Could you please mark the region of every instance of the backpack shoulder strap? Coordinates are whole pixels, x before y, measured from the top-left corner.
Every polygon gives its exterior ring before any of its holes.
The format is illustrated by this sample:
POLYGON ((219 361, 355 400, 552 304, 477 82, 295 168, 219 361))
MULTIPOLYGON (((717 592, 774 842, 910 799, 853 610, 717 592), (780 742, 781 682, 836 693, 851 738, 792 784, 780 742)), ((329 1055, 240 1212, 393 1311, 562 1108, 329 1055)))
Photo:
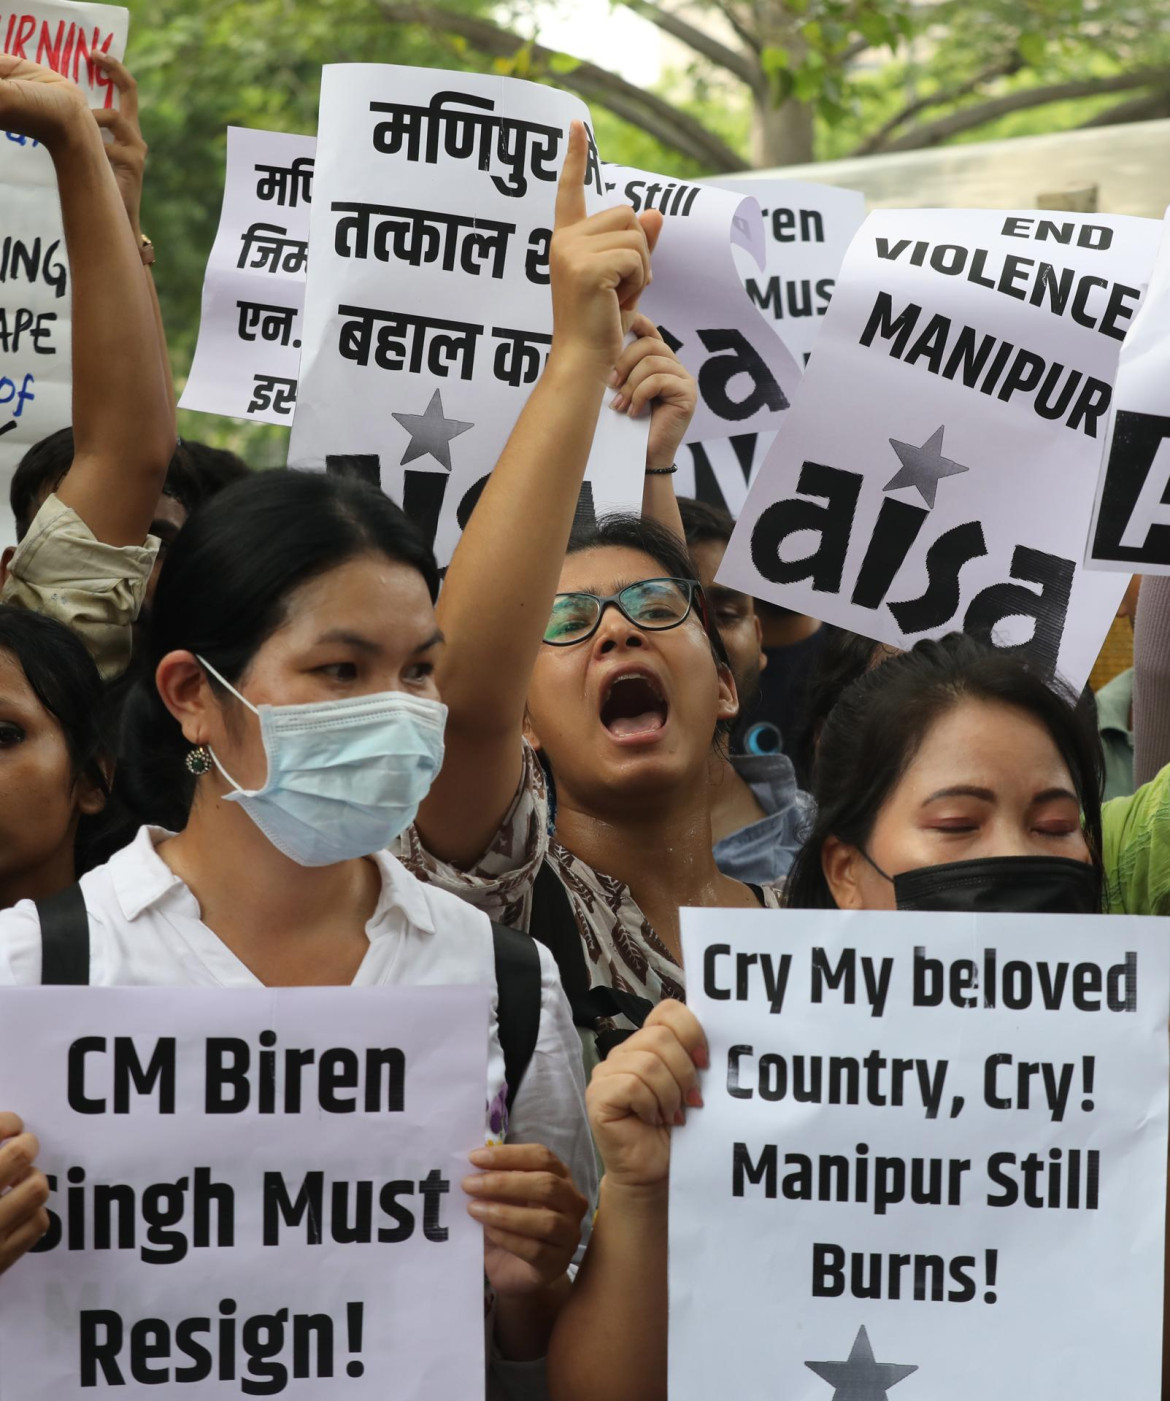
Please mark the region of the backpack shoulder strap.
POLYGON ((595 1029, 597 1014, 591 1005, 590 994, 591 984, 580 933, 569 895, 547 858, 539 870, 534 883, 529 931, 532 937, 550 950, 557 964, 563 988, 571 1009, 575 1025, 580 1028, 595 1029))
POLYGON ((42 943, 42 985, 88 985, 90 981, 90 935, 88 914, 80 884, 75 883, 52 895, 35 902, 40 922, 42 943))
POLYGON ((492 925, 497 991, 498 1033, 505 1063, 506 1103, 510 1114, 517 1091, 527 1070, 538 1040, 542 1003, 540 957, 532 938, 493 921, 492 925))

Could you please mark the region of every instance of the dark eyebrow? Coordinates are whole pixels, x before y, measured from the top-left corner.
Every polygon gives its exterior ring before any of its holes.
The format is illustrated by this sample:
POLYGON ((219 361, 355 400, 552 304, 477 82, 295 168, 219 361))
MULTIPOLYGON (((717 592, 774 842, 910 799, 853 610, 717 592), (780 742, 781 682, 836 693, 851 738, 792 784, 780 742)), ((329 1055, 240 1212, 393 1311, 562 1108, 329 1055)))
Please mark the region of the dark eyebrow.
POLYGON ((315 645, 338 643, 351 646, 358 650, 368 653, 379 653, 382 649, 380 645, 361 635, 344 629, 334 629, 320 635, 317 639, 315 645))
MULTIPOLYGON (((333 629, 318 637, 316 645, 335 643, 351 646, 360 651, 370 654, 382 653, 381 645, 359 634, 343 629, 333 629)), ((436 629, 429 637, 412 649, 412 656, 429 650, 445 641, 444 635, 440 629, 436 629)))
POLYGON ((956 785, 935 791, 923 800, 922 806, 943 798, 960 797, 971 797, 983 801, 991 803, 995 802, 995 794, 989 789, 974 786, 962 785, 956 785))
POLYGON ((1039 805, 1043 803, 1060 799, 1070 800, 1079 805, 1080 799, 1074 792, 1062 787, 1053 787, 1037 793, 1032 800, 1032 805, 1039 805))
POLYGON ((731 602, 746 600, 749 596, 738 590, 715 584, 705 590, 708 600, 731 602))
MULTIPOLYGON (((938 790, 923 800, 922 807, 939 799, 955 797, 968 797, 994 804, 996 796, 992 790, 975 786, 957 785, 938 790)), ((1067 799, 1076 803, 1080 801, 1076 794, 1064 787, 1053 787, 1035 794, 1031 800, 1032 806, 1060 799, 1067 799)))

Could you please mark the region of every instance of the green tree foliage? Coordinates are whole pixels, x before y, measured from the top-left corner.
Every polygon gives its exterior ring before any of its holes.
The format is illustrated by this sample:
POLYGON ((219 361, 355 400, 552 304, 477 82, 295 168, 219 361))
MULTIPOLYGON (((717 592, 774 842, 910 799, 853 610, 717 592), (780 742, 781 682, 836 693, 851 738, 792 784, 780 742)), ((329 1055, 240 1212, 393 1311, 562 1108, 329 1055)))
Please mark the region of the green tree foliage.
MULTIPOLYGON (((935 144, 1170 115, 1170 30, 1163 0, 688 0, 612 0, 640 13, 681 45, 681 66, 648 93, 601 66, 540 45, 538 0, 511 0, 507 13, 487 0, 126 0, 131 11, 130 63, 142 90, 144 131, 151 147, 143 219, 159 249, 158 280, 177 373, 184 375, 196 340, 202 279, 220 210, 227 125, 307 132, 315 130, 322 63, 367 61, 500 72, 556 83, 589 100, 605 158, 684 177, 761 165, 921 148, 935 144)), ((248 448, 265 461, 280 458, 285 434, 189 415, 181 431, 248 448)))

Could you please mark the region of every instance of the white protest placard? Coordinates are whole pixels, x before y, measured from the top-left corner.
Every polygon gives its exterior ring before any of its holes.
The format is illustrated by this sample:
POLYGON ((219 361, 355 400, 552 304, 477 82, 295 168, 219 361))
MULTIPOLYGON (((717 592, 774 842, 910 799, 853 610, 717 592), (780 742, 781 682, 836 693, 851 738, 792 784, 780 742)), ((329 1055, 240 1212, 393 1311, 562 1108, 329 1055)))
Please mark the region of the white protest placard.
MULTIPOLYGON (((55 171, 50 157, 38 142, 17 134, 0 132, 0 467, 0 495, 6 520, 10 475, 29 446, 71 422, 71 289, 55 171)), ((116 107, 116 89, 88 59, 96 51, 124 57, 130 16, 124 7, 62 0, 28 0, 24 5, 0 6, 0 51, 52 68, 80 86, 91 107, 116 107)))
POLYGON ((626 200, 638 211, 661 211, 665 221, 653 256, 653 282, 641 298, 640 309, 657 324, 665 339, 697 382, 700 397, 685 441, 701 441, 729 435, 776 430, 800 380, 800 366, 784 344, 769 332, 746 295, 737 266, 737 255, 759 273, 766 261, 764 226, 756 199, 705 184, 689 183, 615 165, 604 165, 602 170, 606 191, 626 200))
POLYGON ((1170 215, 1168 211, 1153 273, 1139 314, 1133 320, 1122 346, 1086 557, 1087 567, 1143 573, 1170 574, 1170 401, 1170 215))
POLYGON ((41 1141, 39 1164, 50 1178, 51 1229, 40 1247, 0 1277, 0 1401, 55 1401, 89 1394, 226 1398, 242 1394, 416 1400, 483 1395, 483 1236, 460 1201, 468 1151, 483 1144, 488 989, 459 987, 394 989, 25 989, 0 991, 0 1104, 20 1115, 41 1141))
POLYGON ((1107 1394, 1148 1401, 1160 1396, 1170 994, 1170 943, 1166 921, 1131 917, 686 909, 681 918, 689 1003, 708 1035, 711 1068, 700 1077, 704 1103, 673 1136, 670 1182, 670 1401, 707 1401, 717 1396, 815 1401, 985 1401, 991 1397, 1097 1401, 1107 1394))
POLYGON ((192 365, 179 407, 263 422, 291 424, 295 405, 300 356, 315 149, 314 137, 228 127, 224 201, 204 283, 200 333, 192 365))
POLYGON ((850 247, 797 399, 750 493, 720 575, 732 587, 897 647, 960 629, 1027 653, 1039 671, 1082 686, 1115 614, 1126 581, 1081 567, 1119 349, 1153 263, 1159 224, 1123 216, 1044 215, 980 210, 911 210, 871 214, 850 247))
MULTIPOLYGON (((558 178, 573 118, 589 124, 586 106, 569 94, 519 80, 427 69, 345 64, 323 69, 301 376, 289 461, 299 467, 356 471, 379 484, 432 537, 440 565, 449 561, 460 533, 547 358, 553 332, 548 262, 558 178)), ((648 421, 602 412, 587 475, 596 508, 640 503, 648 421)), ((607 206, 592 136, 585 200, 591 214, 607 206)))
POLYGON ((739 254, 737 260, 748 294, 802 367, 808 360, 833 293, 838 273, 851 241, 865 219, 865 196, 858 191, 810 182, 714 176, 707 183, 755 197, 761 205, 766 236, 766 262, 762 273, 739 254))
MULTIPOLYGON (((766 261, 762 271, 742 249, 733 249, 739 272, 749 296, 801 369, 807 362, 827 308, 846 249, 865 216, 865 197, 859 192, 806 182, 717 176, 703 182, 756 198, 761 205, 766 239, 766 261)), ((680 460, 676 486, 680 495, 691 496, 739 516, 758 470, 770 451, 775 437, 774 431, 725 439, 687 440, 689 462, 680 460)))

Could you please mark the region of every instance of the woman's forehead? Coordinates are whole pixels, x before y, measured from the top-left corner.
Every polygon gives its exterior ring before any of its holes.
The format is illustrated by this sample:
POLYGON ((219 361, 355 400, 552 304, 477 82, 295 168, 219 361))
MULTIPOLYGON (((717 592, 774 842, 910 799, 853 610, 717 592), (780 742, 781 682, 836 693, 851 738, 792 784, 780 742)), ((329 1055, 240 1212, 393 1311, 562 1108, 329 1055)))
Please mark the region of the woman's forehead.
POLYGON ((599 546, 567 556, 560 575, 559 592, 582 591, 606 595, 631 583, 645 579, 664 577, 670 572, 652 556, 642 551, 622 546, 599 546))

